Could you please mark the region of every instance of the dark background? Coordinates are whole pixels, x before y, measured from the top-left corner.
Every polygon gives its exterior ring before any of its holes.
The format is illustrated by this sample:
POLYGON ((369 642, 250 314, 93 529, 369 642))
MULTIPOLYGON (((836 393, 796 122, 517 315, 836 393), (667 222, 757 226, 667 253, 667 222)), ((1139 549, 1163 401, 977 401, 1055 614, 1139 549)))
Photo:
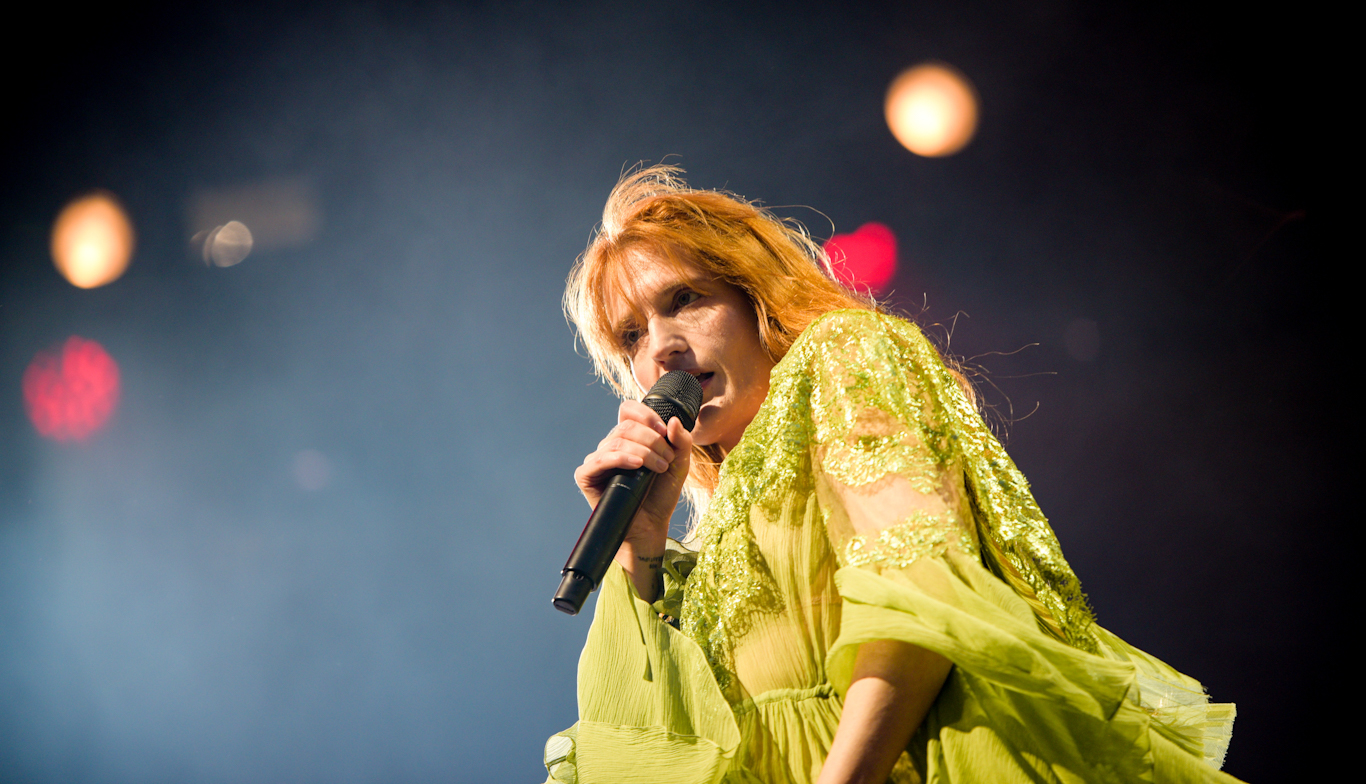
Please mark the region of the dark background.
POLYGON ((574 668, 589 619, 556 614, 548 600, 586 512, 570 473, 614 419, 615 401, 594 379, 558 309, 562 282, 623 166, 672 156, 694 183, 760 198, 824 236, 879 220, 899 235, 902 265, 892 298, 978 373, 995 421, 1053 523, 1104 625, 1190 674, 1240 711, 1226 769, 1249 780, 1282 781, 1306 755, 1326 689, 1324 604, 1337 566, 1328 491, 1340 482, 1331 324, 1333 282, 1308 264, 1308 54, 1294 8, 1268 18, 1126 4, 1046 3, 867 4, 851 11, 816 3, 324 5, 281 12, 248 5, 37 10, 39 23, 11 33, 38 54, 5 53, 11 120, 0 136, 0 424, 0 778, 28 782, 539 782, 544 738, 575 721, 574 668), (121 365, 124 400, 109 427, 82 445, 43 441, 26 419, 19 380, 33 356, 75 334, 99 341, 121 365), (237 267, 208 269, 186 250, 195 195, 285 179, 313 194, 322 226, 311 242, 255 252, 237 267), (882 122, 882 93, 899 70, 930 58, 952 62, 974 81, 983 103, 978 137, 949 159, 920 159, 899 147, 882 122), (120 196, 140 235, 129 273, 104 289, 76 290, 55 273, 46 248, 52 219, 66 200, 97 186, 120 196), (309 491, 295 477, 301 451, 323 456, 326 486, 309 491), (1100 340, 1094 358, 1080 360, 1065 336, 1089 320, 1100 340))

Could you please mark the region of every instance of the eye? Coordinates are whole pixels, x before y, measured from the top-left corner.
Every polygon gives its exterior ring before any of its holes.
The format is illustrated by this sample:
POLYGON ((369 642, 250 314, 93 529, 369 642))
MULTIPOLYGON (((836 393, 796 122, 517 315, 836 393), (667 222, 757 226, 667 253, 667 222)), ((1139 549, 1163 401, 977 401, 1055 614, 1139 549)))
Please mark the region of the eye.
POLYGON ((618 332, 618 341, 621 347, 628 350, 634 347, 641 337, 641 330, 633 327, 627 327, 618 332))
POLYGON ((683 289, 676 294, 675 307, 678 308, 684 307, 696 301, 702 297, 702 293, 687 289, 683 289))

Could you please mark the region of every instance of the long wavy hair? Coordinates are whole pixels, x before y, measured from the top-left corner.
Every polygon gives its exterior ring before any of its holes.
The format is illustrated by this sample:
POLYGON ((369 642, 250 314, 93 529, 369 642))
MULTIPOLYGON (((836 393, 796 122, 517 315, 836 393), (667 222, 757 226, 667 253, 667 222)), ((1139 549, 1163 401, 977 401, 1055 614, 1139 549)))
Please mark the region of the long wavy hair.
MULTIPOLYGON (((601 223, 585 252, 579 257, 568 278, 563 307, 594 364, 595 370, 623 399, 639 399, 643 392, 635 382, 629 357, 609 321, 607 303, 615 299, 634 302, 630 272, 643 254, 703 271, 743 291, 753 309, 762 346, 775 363, 783 358, 799 335, 819 316, 837 309, 877 309, 872 299, 858 296, 833 280, 828 255, 798 222, 782 220, 754 202, 728 192, 691 189, 682 179, 683 171, 676 166, 658 165, 626 172, 609 196, 601 223)), ((685 490, 695 514, 702 509, 716 486, 723 453, 718 445, 695 446, 685 490)))

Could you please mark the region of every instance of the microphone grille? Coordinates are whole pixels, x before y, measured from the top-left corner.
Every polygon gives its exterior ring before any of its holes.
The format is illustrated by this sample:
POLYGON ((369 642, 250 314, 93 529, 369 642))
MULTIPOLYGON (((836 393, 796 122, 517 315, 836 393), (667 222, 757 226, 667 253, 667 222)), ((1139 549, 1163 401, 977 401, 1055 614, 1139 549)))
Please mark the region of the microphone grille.
POLYGON ((702 401, 703 391, 700 384, 694 376, 684 371, 675 370, 664 374, 649 391, 643 400, 645 404, 657 413, 666 424, 676 415, 686 429, 693 430, 702 401))

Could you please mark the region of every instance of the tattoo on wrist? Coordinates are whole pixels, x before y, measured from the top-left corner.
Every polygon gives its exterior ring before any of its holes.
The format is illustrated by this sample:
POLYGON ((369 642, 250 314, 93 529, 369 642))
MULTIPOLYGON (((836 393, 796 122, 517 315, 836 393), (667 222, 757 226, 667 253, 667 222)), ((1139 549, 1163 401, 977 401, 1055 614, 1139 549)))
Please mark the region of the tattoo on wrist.
POLYGON ((645 556, 637 556, 637 560, 653 570, 659 570, 662 566, 662 556, 647 557, 645 556))

